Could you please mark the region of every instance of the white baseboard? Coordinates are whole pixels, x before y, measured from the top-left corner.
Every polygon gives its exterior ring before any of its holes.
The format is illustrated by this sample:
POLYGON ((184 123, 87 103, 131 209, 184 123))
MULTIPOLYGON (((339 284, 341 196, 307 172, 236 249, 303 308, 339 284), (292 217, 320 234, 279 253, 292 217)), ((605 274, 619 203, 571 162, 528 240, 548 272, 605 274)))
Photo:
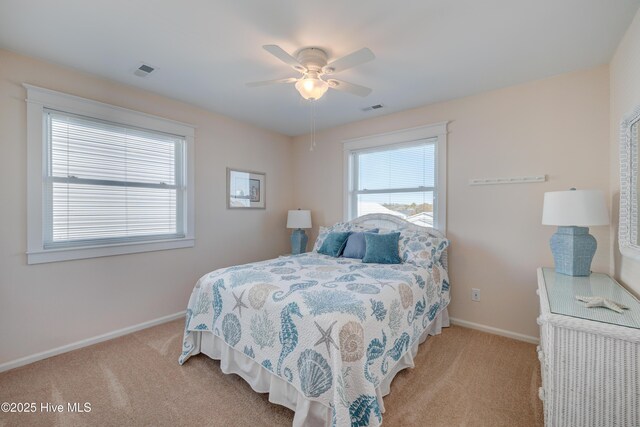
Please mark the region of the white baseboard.
POLYGON ((82 340, 66 345, 0 364, 0 372, 2 372, 22 366, 57 355, 112 339, 167 322, 178 319, 185 316, 186 310, 176 313, 124 328, 93 337, 82 340))
POLYGON ((485 332, 510 338, 517 340, 535 344, 539 344, 539 338, 518 333, 485 325, 472 322, 456 318, 451 317, 450 322, 455 325, 459 325, 460 326, 478 330, 485 332))

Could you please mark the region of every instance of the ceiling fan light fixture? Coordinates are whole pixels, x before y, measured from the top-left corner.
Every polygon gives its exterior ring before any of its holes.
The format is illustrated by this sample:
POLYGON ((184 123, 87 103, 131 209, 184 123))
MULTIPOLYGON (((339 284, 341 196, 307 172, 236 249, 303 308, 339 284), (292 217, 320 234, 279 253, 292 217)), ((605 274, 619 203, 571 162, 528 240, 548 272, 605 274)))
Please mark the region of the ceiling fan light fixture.
POLYGON ((263 48, 278 59, 302 74, 301 78, 292 77, 247 83, 247 86, 252 87, 284 83, 294 83, 297 90, 302 97, 307 100, 319 100, 329 88, 363 97, 368 96, 372 90, 366 87, 344 81, 332 79, 323 80, 322 76, 332 75, 373 60, 375 57, 369 48, 363 48, 328 63, 328 56, 326 51, 317 47, 307 47, 300 49, 294 57, 277 45, 264 45, 263 48))
POLYGON ((312 77, 306 76, 305 78, 301 79, 296 82, 295 87, 304 99, 312 100, 316 100, 322 97, 329 87, 328 83, 321 79, 316 77, 312 77))

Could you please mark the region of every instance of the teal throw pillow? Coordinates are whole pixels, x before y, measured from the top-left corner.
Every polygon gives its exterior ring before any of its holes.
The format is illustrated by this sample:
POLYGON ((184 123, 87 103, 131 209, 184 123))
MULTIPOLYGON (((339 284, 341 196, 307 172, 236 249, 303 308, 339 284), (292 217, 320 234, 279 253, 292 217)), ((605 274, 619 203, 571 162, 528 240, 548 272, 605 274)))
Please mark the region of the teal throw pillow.
POLYGON ((352 232, 330 232, 325 239, 320 248, 317 253, 328 255, 334 257, 339 257, 344 249, 349 236, 352 232))
POLYGON ((402 262, 399 254, 399 246, 398 244, 400 235, 399 231, 394 233, 379 234, 365 233, 364 235, 366 247, 365 255, 362 260, 363 263, 396 264, 400 264, 402 262))

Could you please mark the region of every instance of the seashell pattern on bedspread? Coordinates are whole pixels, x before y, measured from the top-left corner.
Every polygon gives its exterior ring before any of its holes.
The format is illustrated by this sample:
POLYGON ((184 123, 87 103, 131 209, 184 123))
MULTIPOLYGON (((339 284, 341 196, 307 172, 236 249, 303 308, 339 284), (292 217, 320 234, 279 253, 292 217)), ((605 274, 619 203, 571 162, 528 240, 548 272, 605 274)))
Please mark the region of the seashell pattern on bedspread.
POLYGON ((226 344, 250 358, 290 384, 308 399, 319 402, 332 410, 334 426, 381 425, 382 417, 375 389, 450 300, 448 274, 436 256, 427 264, 407 263, 395 265, 365 264, 357 259, 333 258, 312 252, 217 270, 202 277, 194 288, 189 302, 180 364, 200 351, 200 333, 212 333, 223 339, 226 344))

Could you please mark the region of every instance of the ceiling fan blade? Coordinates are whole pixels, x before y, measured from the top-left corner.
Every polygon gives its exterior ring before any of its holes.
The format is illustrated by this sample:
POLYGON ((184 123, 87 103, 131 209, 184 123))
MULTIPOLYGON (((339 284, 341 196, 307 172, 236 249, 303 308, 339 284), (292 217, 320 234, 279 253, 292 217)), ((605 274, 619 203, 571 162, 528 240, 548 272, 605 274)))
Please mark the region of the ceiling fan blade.
POLYGON ((358 96, 365 97, 369 95, 373 89, 340 80, 331 79, 326 81, 331 88, 342 91, 350 93, 358 96))
POLYGON ((264 45, 263 48, 270 53, 275 56, 282 61, 298 71, 302 72, 306 72, 306 68, 295 58, 278 46, 276 45, 264 45))
POLYGON ((367 48, 363 48, 336 60, 323 67, 323 72, 326 74, 330 74, 337 73, 372 60, 376 58, 371 50, 367 48))
POLYGON ((246 83, 246 86, 251 87, 256 87, 274 84, 287 83, 293 83, 297 81, 299 79, 295 78, 285 78, 281 79, 277 79, 271 80, 261 81, 246 83))

